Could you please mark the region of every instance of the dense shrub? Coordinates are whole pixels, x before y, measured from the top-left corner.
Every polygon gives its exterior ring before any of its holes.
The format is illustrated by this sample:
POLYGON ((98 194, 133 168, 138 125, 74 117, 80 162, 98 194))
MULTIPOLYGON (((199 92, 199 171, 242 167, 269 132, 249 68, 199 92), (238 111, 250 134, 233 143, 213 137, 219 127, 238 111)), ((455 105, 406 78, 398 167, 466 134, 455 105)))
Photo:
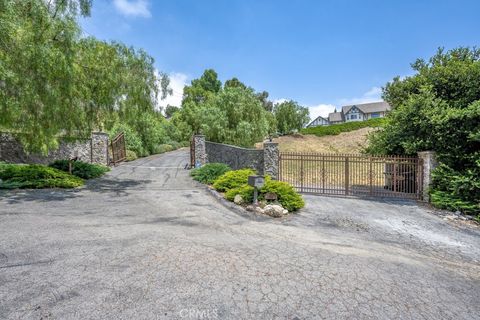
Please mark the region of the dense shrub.
POLYGON ((134 151, 130 150, 127 149, 126 152, 126 161, 133 161, 137 159, 138 157, 136 153, 134 151))
POLYGON ((478 160, 476 169, 470 169, 463 173, 457 172, 443 164, 436 168, 433 172, 432 188, 430 194, 432 204, 440 208, 454 211, 458 210, 468 214, 480 214, 480 160, 478 160))
MULTIPOLYGON (((96 178, 101 176, 110 170, 108 167, 100 165, 92 164, 80 161, 72 161, 72 174, 83 179, 89 179, 96 178)), ((53 168, 67 172, 69 172, 69 160, 57 160, 52 163, 49 166, 53 168)))
POLYGON ((77 187, 83 184, 83 179, 69 174, 57 169, 41 165, 28 165, 6 164, 2 164, 0 167, 0 188, 8 189, 21 188, 72 188, 77 187))
POLYGON ((155 154, 159 154, 167 152, 172 151, 174 150, 173 146, 169 144, 161 144, 156 147, 154 151, 155 154))
POLYGON ((225 192, 231 189, 239 187, 248 183, 248 176, 255 174, 255 171, 252 169, 242 169, 240 170, 230 171, 223 174, 214 182, 213 186, 216 190, 221 192, 225 192))
POLYGON ((291 185, 285 182, 273 180, 267 180, 264 187, 260 190, 261 192, 262 198, 265 193, 271 192, 276 194, 278 198, 278 202, 286 209, 291 212, 303 208, 305 204, 303 199, 301 195, 297 193, 291 185))
POLYGON ((208 184, 212 184, 216 180, 222 175, 227 172, 231 170, 231 169, 228 165, 220 163, 208 163, 203 166, 199 168, 193 169, 190 174, 193 178, 193 179, 202 183, 208 184))
POLYGON ((110 139, 114 138, 118 134, 122 132, 124 133, 125 139, 126 148, 129 150, 134 151, 136 155, 141 156, 146 156, 147 154, 146 150, 143 145, 142 141, 140 137, 136 131, 126 124, 120 123, 116 123, 110 131, 109 130, 110 139))
POLYGON ((228 190, 225 194, 225 199, 229 200, 230 201, 234 201, 234 199, 236 195, 240 195, 245 203, 253 203, 254 188, 248 184, 244 184, 244 185, 231 189, 228 190))
POLYGON ((369 136, 369 145, 366 151, 373 154, 415 155, 419 151, 431 150, 436 152, 438 161, 441 165, 434 173, 434 179, 430 190, 432 203, 441 208, 479 214, 480 174, 479 164, 480 158, 480 49, 459 48, 446 52, 441 49, 429 61, 417 60, 412 66, 416 72, 413 76, 402 78, 397 77, 387 84, 382 95, 393 108, 386 118, 386 122, 382 130, 378 130, 369 136))
POLYGON ((355 121, 337 124, 326 126, 320 126, 301 129, 301 134, 312 134, 318 136, 337 135, 343 132, 347 132, 367 127, 382 127, 384 124, 384 118, 374 118, 376 119, 371 119, 364 121, 355 121))
MULTIPOLYGON (((291 185, 285 182, 272 180, 268 175, 265 180, 265 185, 259 191, 258 200, 264 200, 265 194, 270 192, 277 194, 277 201, 286 209, 290 212, 298 210, 305 205, 304 201, 300 194, 297 193, 291 185)), ((246 203, 252 203, 253 199, 254 188, 248 185, 248 175, 252 174, 252 172, 246 175, 246 180, 244 177, 244 172, 239 174, 238 171, 245 171, 243 170, 239 170, 235 171, 231 171, 220 178, 226 181, 225 176, 229 177, 229 185, 236 185, 235 187, 225 188, 225 198, 230 201, 233 201, 236 195, 241 195, 243 199, 246 203), (230 181, 235 181, 234 184, 230 181)))

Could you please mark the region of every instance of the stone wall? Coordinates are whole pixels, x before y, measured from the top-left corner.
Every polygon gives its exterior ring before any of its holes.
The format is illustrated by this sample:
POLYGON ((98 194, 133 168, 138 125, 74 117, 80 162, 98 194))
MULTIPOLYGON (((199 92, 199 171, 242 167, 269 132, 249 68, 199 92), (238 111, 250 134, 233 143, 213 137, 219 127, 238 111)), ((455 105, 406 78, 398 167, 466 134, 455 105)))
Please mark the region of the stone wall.
POLYGON ((55 160, 64 159, 70 159, 76 157, 81 161, 105 165, 108 165, 108 134, 100 132, 94 132, 90 139, 68 139, 61 141, 58 149, 50 151, 48 155, 44 156, 39 154, 30 154, 25 152, 22 145, 11 135, 7 133, 0 133, 0 161, 4 161, 12 163, 25 163, 48 164, 55 160))
POLYGON ((255 170, 260 174, 264 174, 264 151, 257 149, 250 149, 207 141, 205 144, 205 148, 208 162, 213 163, 224 163, 228 165, 234 170, 246 168, 251 168, 255 170))

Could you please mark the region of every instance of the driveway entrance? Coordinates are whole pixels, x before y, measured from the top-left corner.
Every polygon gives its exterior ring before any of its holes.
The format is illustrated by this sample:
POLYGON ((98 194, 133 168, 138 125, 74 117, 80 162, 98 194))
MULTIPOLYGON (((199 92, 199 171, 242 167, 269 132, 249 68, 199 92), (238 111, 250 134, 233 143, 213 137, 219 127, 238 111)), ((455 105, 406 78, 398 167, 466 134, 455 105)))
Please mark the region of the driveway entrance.
POLYGON ((0 193, 0 319, 183 319, 267 319, 369 319, 407 318, 412 319, 475 319, 480 313, 480 236, 478 231, 454 227, 412 203, 395 203, 326 198, 320 203, 306 195, 307 206, 303 211, 284 220, 267 219, 255 221, 230 211, 217 202, 204 188, 193 182, 184 168, 189 159, 187 149, 120 164, 104 177, 76 190, 32 190, 0 193))

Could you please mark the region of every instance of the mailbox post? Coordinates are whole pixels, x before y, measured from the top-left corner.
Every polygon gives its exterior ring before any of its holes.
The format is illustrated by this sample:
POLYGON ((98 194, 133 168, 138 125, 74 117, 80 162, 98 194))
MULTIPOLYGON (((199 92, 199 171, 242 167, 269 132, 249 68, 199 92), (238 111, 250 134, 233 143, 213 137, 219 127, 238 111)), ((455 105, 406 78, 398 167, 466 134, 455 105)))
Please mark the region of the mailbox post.
POLYGON ((258 189, 264 186, 265 182, 265 180, 264 176, 256 175, 252 175, 248 177, 248 183, 249 185, 254 187, 254 194, 253 203, 254 205, 258 205, 258 189))

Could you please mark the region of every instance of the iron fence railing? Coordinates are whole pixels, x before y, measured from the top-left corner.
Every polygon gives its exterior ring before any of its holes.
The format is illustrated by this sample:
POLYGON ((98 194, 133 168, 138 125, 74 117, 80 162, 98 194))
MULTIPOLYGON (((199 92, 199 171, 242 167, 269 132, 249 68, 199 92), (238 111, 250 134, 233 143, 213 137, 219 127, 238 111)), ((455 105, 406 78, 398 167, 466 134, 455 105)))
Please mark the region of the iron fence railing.
POLYGON ((293 185, 297 191, 304 193, 311 193, 354 196, 389 197, 419 199, 421 195, 422 177, 422 160, 415 157, 391 156, 374 156, 351 154, 292 153, 281 152, 279 160, 279 180, 285 181, 293 185))

